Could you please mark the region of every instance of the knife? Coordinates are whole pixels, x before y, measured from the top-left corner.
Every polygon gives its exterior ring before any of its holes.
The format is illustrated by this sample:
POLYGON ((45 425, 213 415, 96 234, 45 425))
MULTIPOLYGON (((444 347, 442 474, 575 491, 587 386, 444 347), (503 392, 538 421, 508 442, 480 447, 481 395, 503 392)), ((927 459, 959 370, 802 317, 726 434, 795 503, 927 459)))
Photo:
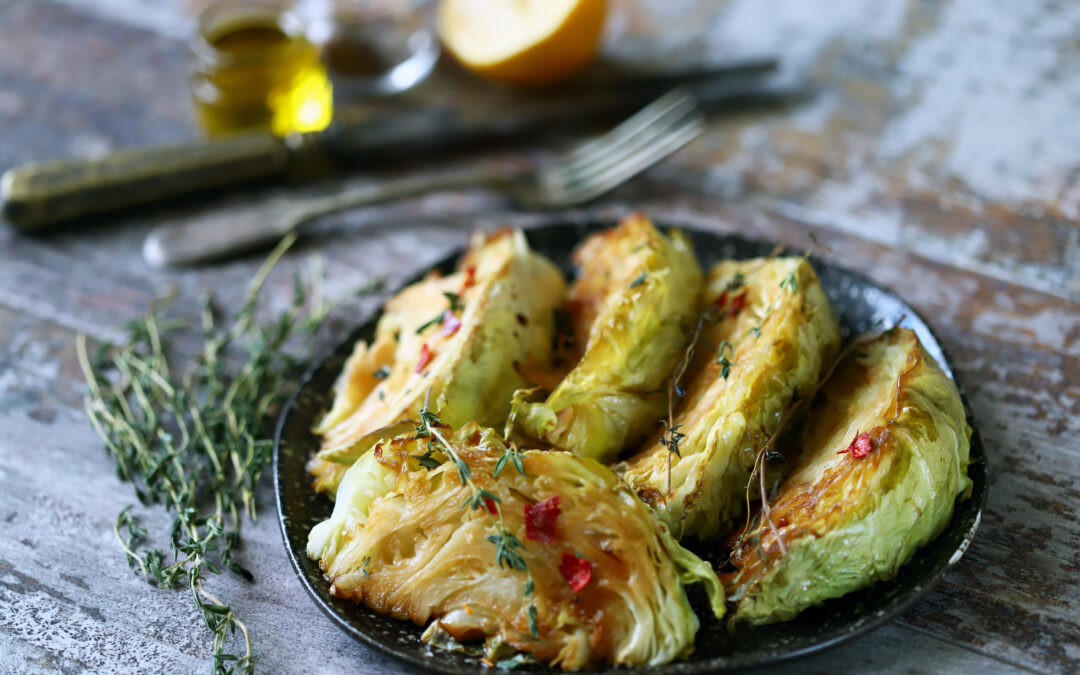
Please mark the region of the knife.
POLYGON ((92 214, 100 214, 199 191, 305 171, 331 160, 353 166, 369 166, 402 159, 557 133, 577 124, 602 122, 627 114, 677 84, 687 87, 706 107, 743 102, 766 104, 790 99, 793 93, 768 82, 778 65, 776 59, 760 59, 694 72, 625 79, 613 86, 565 91, 513 110, 482 118, 449 108, 385 113, 359 120, 346 108, 326 131, 278 138, 268 133, 239 134, 218 140, 122 150, 98 159, 69 159, 30 164, 10 169, 0 177, 3 217, 21 231, 32 232, 92 214))

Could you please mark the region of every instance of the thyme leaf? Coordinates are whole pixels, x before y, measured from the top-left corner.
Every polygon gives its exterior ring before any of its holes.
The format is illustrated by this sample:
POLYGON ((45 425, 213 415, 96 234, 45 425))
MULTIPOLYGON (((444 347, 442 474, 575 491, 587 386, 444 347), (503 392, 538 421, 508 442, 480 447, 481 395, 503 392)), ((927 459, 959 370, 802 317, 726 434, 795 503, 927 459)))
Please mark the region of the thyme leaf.
POLYGON ((730 376, 731 368, 734 364, 730 359, 734 357, 734 346, 729 342, 725 340, 718 346, 718 353, 717 362, 721 367, 721 377, 726 380, 730 376))
MULTIPOLYGON (((460 311, 464 309, 464 304, 460 295, 450 292, 443 292, 449 303, 449 312, 455 312, 460 311)), ((440 312, 434 317, 417 328, 415 334, 421 334, 428 328, 435 325, 442 325, 446 316, 446 310, 440 312)))
POLYGON ((725 292, 731 292, 740 289, 745 283, 745 276, 741 271, 737 271, 725 287, 725 292))
POLYGON ((535 604, 530 604, 528 609, 529 627, 530 633, 535 637, 539 638, 538 616, 538 612, 535 604))
POLYGON ((526 476, 523 463, 521 451, 511 441, 507 446, 503 453, 495 463, 492 477, 497 478, 508 462, 512 464, 522 477, 526 476))
POLYGON ((799 290, 798 281, 796 275, 796 271, 793 271, 781 281, 780 287, 787 290, 793 294, 797 294, 799 290))
POLYGON ((464 304, 460 295, 450 292, 443 292, 449 303, 449 308, 451 312, 456 312, 464 309, 464 304))

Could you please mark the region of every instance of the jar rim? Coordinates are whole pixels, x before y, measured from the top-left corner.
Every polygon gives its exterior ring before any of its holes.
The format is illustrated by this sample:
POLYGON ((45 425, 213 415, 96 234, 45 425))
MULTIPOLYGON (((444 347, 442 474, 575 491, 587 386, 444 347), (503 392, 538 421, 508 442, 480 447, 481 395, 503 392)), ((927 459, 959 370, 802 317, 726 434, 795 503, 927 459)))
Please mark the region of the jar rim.
POLYGON ((298 46, 298 42, 307 40, 305 26, 289 2, 277 0, 220 0, 211 4, 199 14, 189 45, 197 65, 220 67, 257 64, 277 58, 298 46), (257 21, 280 30, 287 39, 283 43, 241 55, 218 48, 214 42, 229 33, 228 26, 242 26, 247 22, 254 25, 257 21))

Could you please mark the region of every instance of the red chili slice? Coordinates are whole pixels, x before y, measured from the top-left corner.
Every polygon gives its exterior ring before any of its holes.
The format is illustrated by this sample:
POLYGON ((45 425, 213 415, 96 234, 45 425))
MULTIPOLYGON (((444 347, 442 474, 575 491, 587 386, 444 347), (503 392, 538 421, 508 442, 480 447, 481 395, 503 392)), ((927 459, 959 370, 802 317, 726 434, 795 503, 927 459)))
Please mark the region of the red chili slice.
POLYGON ((850 445, 836 454, 841 454, 850 453, 853 458, 860 459, 866 457, 874 448, 867 432, 857 433, 850 445))
POLYGON ((732 298, 731 302, 730 311, 732 316, 736 315, 745 307, 748 291, 742 291, 744 292, 732 298))
POLYGON ((441 333, 443 337, 449 337, 456 333, 462 324, 459 318, 450 310, 445 310, 442 320, 442 331, 441 333))
POLYGON ((558 567, 560 571, 570 586, 575 592, 579 592, 588 585, 592 577, 592 566, 589 561, 572 554, 564 552, 561 557, 561 561, 558 567))
POLYGON ((424 343, 421 348, 419 361, 416 368, 415 372, 419 374, 429 364, 432 359, 432 355, 429 347, 427 343, 424 343))
POLYGON ((465 277, 463 285, 463 289, 467 289, 473 286, 475 283, 476 265, 471 265, 466 268, 465 273, 465 277))
POLYGON ((723 291, 718 297, 715 301, 714 304, 722 309, 727 303, 728 299, 728 295, 727 291, 723 291))
POLYGON ((484 497, 485 506, 489 512, 494 515, 497 514, 497 509, 495 501, 489 497, 484 497))
POLYGON ((526 539, 537 541, 550 545, 555 543, 557 519, 561 512, 558 494, 535 504, 525 504, 526 539))

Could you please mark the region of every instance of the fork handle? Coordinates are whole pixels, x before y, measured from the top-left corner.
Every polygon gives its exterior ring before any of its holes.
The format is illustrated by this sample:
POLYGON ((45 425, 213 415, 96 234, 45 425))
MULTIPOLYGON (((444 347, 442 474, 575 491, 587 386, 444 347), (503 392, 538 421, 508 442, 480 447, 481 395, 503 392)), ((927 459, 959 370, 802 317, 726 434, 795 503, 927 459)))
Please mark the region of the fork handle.
POLYGON ((493 187, 508 181, 514 174, 492 166, 448 171, 415 173, 408 176, 372 184, 348 188, 338 193, 312 199, 285 208, 279 217, 268 220, 253 216, 250 212, 220 211, 186 223, 161 226, 150 233, 144 244, 143 255, 147 262, 156 266, 173 266, 195 264, 272 246, 289 233, 320 217, 347 210, 434 192, 473 187, 493 187))

